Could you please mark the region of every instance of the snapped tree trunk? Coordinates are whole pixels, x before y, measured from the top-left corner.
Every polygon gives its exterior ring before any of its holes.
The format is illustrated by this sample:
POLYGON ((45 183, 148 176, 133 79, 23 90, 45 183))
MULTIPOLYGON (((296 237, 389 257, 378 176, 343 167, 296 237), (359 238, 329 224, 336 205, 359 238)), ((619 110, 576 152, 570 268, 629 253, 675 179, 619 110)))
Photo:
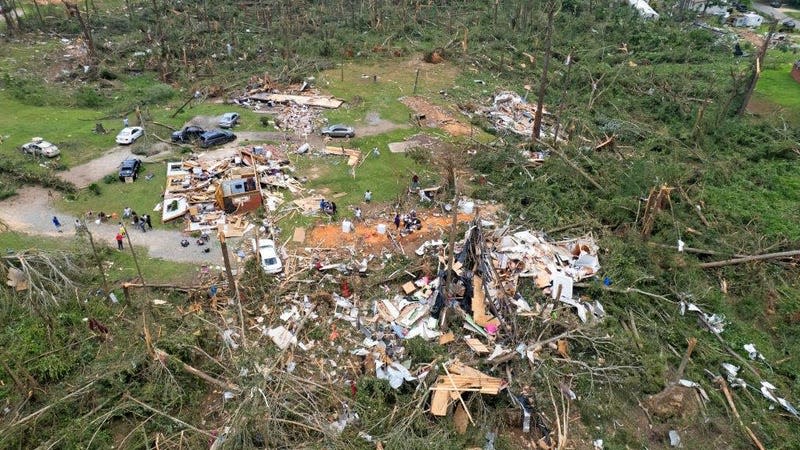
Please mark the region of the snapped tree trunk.
POLYGON ((741 115, 745 112, 754 91, 755 90, 770 42, 775 32, 777 25, 777 21, 773 21, 770 26, 770 29, 756 57, 753 70, 748 85, 741 103, 737 111, 737 115, 741 115))
POLYGON ((548 83, 548 72, 551 55, 553 25, 554 17, 558 10, 558 4, 554 1, 547 4, 547 22, 545 34, 545 50, 542 73, 537 98, 537 106, 534 121, 532 139, 539 140, 541 133, 541 127, 543 111, 543 105, 548 83))
POLYGON ((68 2, 66 0, 62 0, 68 13, 68 15, 77 19, 81 28, 84 38, 86 42, 87 50, 91 63, 91 65, 96 67, 98 63, 98 59, 90 27, 83 17, 77 4, 68 2))

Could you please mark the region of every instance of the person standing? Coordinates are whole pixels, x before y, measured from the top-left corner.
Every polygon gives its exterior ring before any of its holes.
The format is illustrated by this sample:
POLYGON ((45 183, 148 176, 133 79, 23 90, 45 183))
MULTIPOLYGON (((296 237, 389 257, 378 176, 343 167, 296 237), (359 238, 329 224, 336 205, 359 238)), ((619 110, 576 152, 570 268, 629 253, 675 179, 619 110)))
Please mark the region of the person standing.
POLYGON ((396 229, 399 229, 401 221, 401 218, 399 213, 396 213, 394 219, 394 223, 396 227, 396 229))
POLYGON ((123 124, 125 128, 129 127, 129 120, 127 116, 126 115, 123 119, 123 124))
POLYGON ((151 230, 153 229, 152 225, 151 218, 150 214, 148 214, 144 216, 148 228, 151 230))
POLYGON ((419 178, 417 174, 415 173, 412 178, 411 186, 411 190, 413 191, 417 191, 419 188, 419 178))
POLYGON ((123 244, 123 239, 124 237, 122 233, 118 232, 115 237, 116 243, 117 241, 118 250, 122 250, 124 249, 123 244))
POLYGON ((132 209, 129 207, 125 207, 123 211, 122 218, 125 219, 129 218, 130 217, 132 213, 132 209))
POLYGON ((331 210, 332 216, 335 220, 337 211, 337 206, 335 202, 331 202, 331 210))
POLYGON ((80 220, 76 218, 74 222, 75 229, 76 233, 79 233, 81 230, 83 226, 80 220))
POLYGON ((364 195, 364 199, 366 203, 370 203, 372 199, 372 192, 369 190, 367 190, 364 195))
POLYGON ((360 208, 358 207, 356 207, 354 211, 355 220, 359 222, 363 221, 362 220, 362 212, 360 208))
POLYGON ((119 222, 119 229, 118 234, 119 234, 124 237, 126 233, 125 227, 124 226, 122 222, 119 222))
POLYGON ((61 233, 63 232, 61 228, 62 226, 59 220, 56 216, 53 216, 52 221, 53 224, 58 232, 61 233))

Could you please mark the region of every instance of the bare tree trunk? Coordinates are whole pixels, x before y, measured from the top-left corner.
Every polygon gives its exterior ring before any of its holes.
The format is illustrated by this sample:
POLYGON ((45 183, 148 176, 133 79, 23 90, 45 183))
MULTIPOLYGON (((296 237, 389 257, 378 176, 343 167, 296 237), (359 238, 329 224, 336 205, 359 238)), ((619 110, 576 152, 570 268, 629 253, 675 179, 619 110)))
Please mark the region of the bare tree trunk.
POLYGON ((92 66, 97 66, 98 60, 94 43, 90 27, 82 15, 78 6, 74 3, 67 2, 66 0, 62 0, 69 15, 77 19, 81 27, 87 47, 87 49, 92 66))
POLYGON ((745 111, 756 87, 770 42, 775 32, 777 26, 777 22, 773 21, 770 26, 770 29, 755 60, 755 65, 749 82, 742 101, 737 112, 737 115, 742 115, 745 111))
POLYGON ((532 138, 536 140, 540 139, 544 100, 548 82, 548 72, 551 55, 553 25, 554 17, 558 10, 556 2, 553 1, 548 4, 547 17, 547 23, 545 33, 545 50, 542 73, 537 99, 537 106, 534 121, 532 138))
POLYGON ((41 26, 42 24, 43 26, 44 22, 43 17, 41 12, 40 7, 37 0, 33 0, 33 5, 34 3, 35 9, 41 26))
POLYGON ((2 9, 2 15, 6 23, 6 27, 10 34, 15 34, 18 30, 18 25, 12 16, 11 12, 11 8, 8 3, 8 2, 4 0, 0 0, 0 9, 2 9))

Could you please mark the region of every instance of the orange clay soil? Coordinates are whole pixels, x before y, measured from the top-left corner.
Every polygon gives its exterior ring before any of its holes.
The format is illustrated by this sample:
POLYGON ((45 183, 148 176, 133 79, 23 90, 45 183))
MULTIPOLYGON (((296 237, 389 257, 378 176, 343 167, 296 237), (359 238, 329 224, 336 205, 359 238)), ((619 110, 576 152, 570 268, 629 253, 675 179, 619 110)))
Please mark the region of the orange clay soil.
MULTIPOLYGON (((328 224, 319 224, 309 231, 305 242, 300 245, 304 247, 335 248, 355 245, 356 250, 365 253, 378 254, 384 249, 390 252, 398 251, 388 235, 391 234, 403 248, 406 254, 411 254, 425 241, 445 238, 452 222, 452 216, 436 216, 420 214, 418 216, 422 222, 422 229, 401 237, 391 220, 385 221, 369 219, 363 222, 354 222, 355 232, 351 233, 344 233, 341 229, 341 221, 328 224), (387 234, 378 234, 376 226, 381 223, 387 224, 387 234)), ((475 217, 471 215, 458 214, 458 223, 469 222, 475 217)))

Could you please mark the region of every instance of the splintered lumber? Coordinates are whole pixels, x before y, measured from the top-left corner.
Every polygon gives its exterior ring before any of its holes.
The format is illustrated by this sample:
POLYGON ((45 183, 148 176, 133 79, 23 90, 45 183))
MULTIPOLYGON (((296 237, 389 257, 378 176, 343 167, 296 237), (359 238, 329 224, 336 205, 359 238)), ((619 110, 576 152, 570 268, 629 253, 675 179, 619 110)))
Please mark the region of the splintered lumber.
POLYGON ((433 386, 428 389, 434 392, 431 399, 431 413, 435 416, 446 416, 449 406, 455 401, 459 400, 464 407, 466 414, 470 415, 461 397, 461 392, 477 392, 485 394, 497 395, 504 387, 504 383, 501 379, 489 376, 473 368, 464 365, 457 361, 443 366, 447 374, 439 376, 433 386))
POLYGON ((467 344, 475 353, 482 354, 491 353, 487 346, 479 340, 474 338, 466 338, 465 341, 467 344))
POLYGON ((475 323, 481 326, 485 326, 490 318, 485 312, 485 295, 482 278, 478 276, 473 276, 473 294, 471 306, 475 323))
POLYGON ((339 108, 344 102, 341 100, 331 97, 319 96, 320 95, 312 96, 278 94, 260 93, 249 95, 249 99, 267 102, 270 101, 277 103, 288 103, 292 102, 302 106, 313 106, 332 109, 339 108))
POLYGON ((326 146, 323 152, 326 154, 342 156, 348 156, 348 160, 347 164, 350 166, 356 166, 363 155, 359 150, 353 149, 347 149, 343 147, 326 146))
POLYGON ((416 287, 413 282, 408 282, 402 285, 402 287, 403 291, 408 295, 412 293, 416 290, 416 287))
POLYGON ((706 263, 702 263, 698 266, 702 268, 712 268, 745 263, 747 262, 763 260, 800 256, 800 249, 791 251, 772 253, 748 256, 744 257, 712 262, 706 263))
POLYGON ((455 340, 455 337, 453 332, 449 332, 440 336, 438 341, 439 345, 445 345, 455 340))

